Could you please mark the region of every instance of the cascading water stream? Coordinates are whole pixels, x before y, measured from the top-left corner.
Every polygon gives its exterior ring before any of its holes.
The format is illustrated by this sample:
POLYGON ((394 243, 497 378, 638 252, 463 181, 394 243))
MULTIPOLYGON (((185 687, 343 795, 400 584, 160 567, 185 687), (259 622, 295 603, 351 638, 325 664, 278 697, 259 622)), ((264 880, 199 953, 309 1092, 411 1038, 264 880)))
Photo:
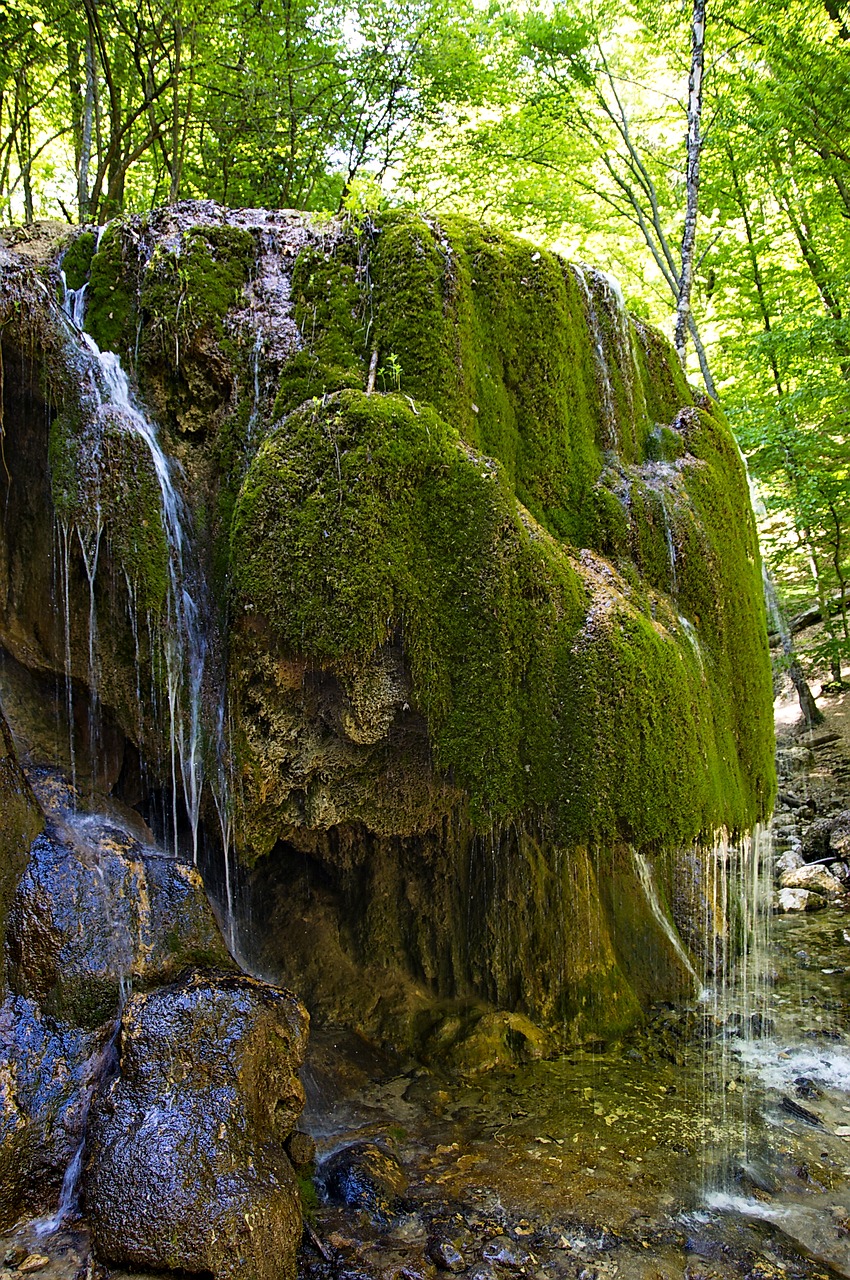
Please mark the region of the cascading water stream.
POLYGON ((702 981, 689 957, 675 928, 662 905, 658 893, 650 860, 642 853, 633 849, 633 859, 640 883, 651 911, 685 970, 689 973, 701 998, 707 994, 702 981))
MULTIPOLYGON (((86 284, 78 290, 65 290, 64 313, 73 327, 73 333, 92 361, 90 385, 96 400, 96 414, 108 410, 111 417, 144 443, 150 457, 159 489, 162 524, 168 547, 168 612, 164 645, 169 712, 173 794, 176 807, 178 766, 192 833, 193 861, 197 864, 200 811, 203 777, 201 705, 207 650, 205 623, 198 605, 203 586, 200 575, 190 566, 186 531, 190 518, 175 483, 173 464, 164 453, 154 425, 135 402, 128 378, 116 353, 101 351, 92 337, 83 330, 86 284)), ((95 675, 96 619, 94 586, 102 529, 99 504, 93 530, 77 530, 90 590, 89 643, 91 677, 95 675)), ((175 850, 177 835, 176 809, 173 815, 175 850)), ((68 604, 66 599, 66 631, 68 604)))

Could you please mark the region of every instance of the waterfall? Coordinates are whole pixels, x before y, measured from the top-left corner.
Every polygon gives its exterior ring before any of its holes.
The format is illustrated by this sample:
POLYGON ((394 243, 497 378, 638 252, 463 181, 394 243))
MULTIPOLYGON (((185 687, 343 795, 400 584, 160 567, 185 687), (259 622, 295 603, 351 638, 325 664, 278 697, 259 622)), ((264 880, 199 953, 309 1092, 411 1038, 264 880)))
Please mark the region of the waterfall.
POLYGON ((678 594, 679 589, 677 573, 677 555, 672 526, 665 498, 663 489, 659 487, 658 494, 662 513, 668 557, 668 562, 670 567, 671 591, 674 596, 678 594))
POLYGON ((603 421, 606 431, 606 447, 615 449, 623 429, 628 425, 633 431, 639 419, 647 414, 632 326, 619 282, 599 269, 572 264, 572 269, 583 292, 602 396, 603 421), (611 372, 612 364, 620 376, 626 401, 625 412, 617 406, 611 372), (611 350, 611 360, 606 353, 606 337, 599 311, 600 307, 611 323, 611 334, 608 340, 611 350))
POLYGON ((613 448, 616 442, 616 431, 617 417, 609 368, 604 346, 602 331, 593 296, 588 279, 588 274, 584 267, 578 264, 573 264, 573 270, 584 294, 598 375, 600 380, 602 396, 603 419, 608 437, 606 443, 613 448))
POLYGON ((632 854, 637 874, 649 906, 652 913, 682 964, 691 977, 702 998, 706 994, 704 985, 692 963, 673 924, 661 903, 656 886, 652 867, 648 858, 641 852, 633 849, 632 854))
MULTIPOLYGON (((118 355, 100 350, 93 338, 79 327, 84 319, 85 285, 77 291, 66 291, 63 309, 79 354, 89 359, 89 385, 94 401, 94 421, 102 421, 105 415, 143 443, 150 458, 159 489, 161 522, 168 548, 168 590, 164 648, 169 716, 175 854, 177 837, 177 775, 178 767, 192 832, 193 860, 197 864, 201 796, 203 785, 202 730, 202 691, 207 654, 204 610, 198 606, 203 601, 203 582, 196 566, 190 561, 189 515, 175 482, 175 467, 163 451, 156 428, 136 401, 118 355)), ((94 528, 76 528, 90 590, 89 635, 89 661, 92 689, 96 692, 96 617, 94 584, 103 529, 99 504, 95 508, 94 528)), ((101 463, 97 455, 100 438, 95 436, 92 460, 96 473, 101 463)), ((68 626, 67 563, 62 567, 66 585, 66 636, 68 626)))
POLYGON ((751 1158, 750 1144, 753 1114, 758 1096, 748 1072, 741 1070, 753 1043, 762 1039, 772 1027, 769 1017, 771 922, 773 890, 773 855, 770 829, 759 826, 750 834, 733 841, 725 831, 717 833, 710 855, 713 872, 712 899, 722 927, 712 931, 712 953, 707 959, 712 976, 706 992, 706 1002, 719 1037, 715 1055, 706 1059, 705 1106, 711 1109, 705 1120, 713 1122, 718 1141, 713 1160, 707 1159, 702 1172, 705 1195, 725 1191, 735 1168, 746 1168, 751 1158))

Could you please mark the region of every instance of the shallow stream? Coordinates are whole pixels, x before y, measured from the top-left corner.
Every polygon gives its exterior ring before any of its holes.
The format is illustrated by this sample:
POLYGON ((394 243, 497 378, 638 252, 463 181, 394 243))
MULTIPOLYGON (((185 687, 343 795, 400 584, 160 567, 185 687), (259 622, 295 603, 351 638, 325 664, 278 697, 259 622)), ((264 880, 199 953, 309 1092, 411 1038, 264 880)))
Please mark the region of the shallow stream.
POLYGON ((769 1019, 755 1029, 769 1034, 745 1040, 733 1009, 719 1018, 707 1001, 682 1009, 658 1007, 647 1027, 624 1042, 459 1082, 417 1069, 399 1074, 369 1056, 367 1049, 325 1032, 316 1034, 308 1065, 305 1125, 317 1140, 321 1157, 352 1141, 376 1141, 396 1155, 411 1184, 380 1222, 362 1210, 317 1205, 313 1227, 335 1264, 307 1259, 306 1271, 379 1276, 424 1274, 436 1240, 450 1241, 479 1280, 504 1274, 598 1276, 751 1275, 850 1275, 850 1048, 844 1035, 850 986, 850 945, 844 935, 846 916, 830 909, 812 917, 778 917, 774 923, 769 1019))

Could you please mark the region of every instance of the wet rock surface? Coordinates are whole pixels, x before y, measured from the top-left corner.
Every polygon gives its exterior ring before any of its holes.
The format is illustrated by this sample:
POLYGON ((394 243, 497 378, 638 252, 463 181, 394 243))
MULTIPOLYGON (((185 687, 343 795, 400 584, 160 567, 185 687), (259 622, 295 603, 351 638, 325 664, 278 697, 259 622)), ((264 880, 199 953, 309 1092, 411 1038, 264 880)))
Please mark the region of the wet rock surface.
POLYGON ((319 1184, 331 1202, 355 1209, 363 1209, 378 1222, 386 1222, 400 1206, 408 1184, 407 1176, 397 1158, 389 1151, 374 1143, 357 1143, 333 1153, 323 1164, 318 1175, 319 1184))
MULTIPOLYGON (((18 762, 11 735, 4 715, 0 711, 0 812, 2 816, 2 832, 0 836, 0 955, 3 949, 8 915, 21 877, 26 867, 30 846, 43 827, 44 819, 31 788, 18 762)), ((0 965, 0 997, 5 992, 5 975, 0 965)))
POLYGON ((35 1213, 58 1199, 63 1174, 82 1141, 89 1099, 99 1080, 111 1034, 111 1026, 91 1033, 53 1021, 33 1002, 21 996, 10 996, 0 1008, 0 1226, 9 1227, 25 1209, 35 1213))
POLYGON ((40 1003, 51 1014, 69 1024, 93 1029, 116 1016, 122 984, 146 988, 169 981, 192 962, 226 967, 232 965, 210 907, 198 871, 135 839, 125 828, 102 817, 65 810, 33 844, 28 865, 16 892, 9 919, 8 962, 12 990, 40 1003))
POLYGON ((303 1057, 307 1031, 307 1016, 294 996, 243 976, 196 973, 177 983, 129 1001, 121 1021, 119 1073, 91 1107, 87 1145, 86 1202, 97 1257, 109 1263, 142 1268, 210 1272, 219 1277, 294 1277, 296 1249, 302 1232, 298 1187, 283 1146, 302 1108, 303 1091, 296 1074, 303 1057))

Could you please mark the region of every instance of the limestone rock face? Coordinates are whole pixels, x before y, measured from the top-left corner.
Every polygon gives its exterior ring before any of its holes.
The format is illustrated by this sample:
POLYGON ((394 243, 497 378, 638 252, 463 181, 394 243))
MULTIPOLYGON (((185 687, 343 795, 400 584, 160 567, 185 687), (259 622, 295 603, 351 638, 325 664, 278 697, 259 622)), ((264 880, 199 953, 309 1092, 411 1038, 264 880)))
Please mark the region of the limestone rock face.
MULTIPOLYGON (((607 277, 460 218, 437 221, 402 211, 332 227, 286 211, 228 210, 200 201, 113 223, 101 236, 74 232, 62 267, 75 290, 87 283, 85 325, 115 375, 118 356, 136 384, 118 401, 104 362, 57 317, 58 264, 1 251, 0 315, 5 368, 18 370, 5 418, 11 494, 0 539, 0 645, 46 686, 64 681, 77 760, 93 717, 110 726, 107 783, 129 804, 168 804, 173 781, 166 657, 175 567, 158 468, 127 407, 147 405, 146 432, 172 461, 192 528, 192 572, 209 587, 200 741, 207 780, 229 770, 236 799, 224 822, 207 786, 198 805, 206 850, 233 817, 232 853, 256 879, 263 933, 249 943, 268 971, 350 1022, 409 1045, 434 1000, 493 1004, 573 1035, 614 1034, 639 1018, 648 1001, 693 988, 696 976, 672 920, 707 897, 700 855, 714 856, 712 833, 748 831, 770 812, 774 792, 771 691, 759 559, 744 470, 720 408, 688 385, 669 343, 628 312, 607 277), (674 867, 697 847, 695 878, 683 889, 674 867), (67 609, 56 609, 56 528, 59 538, 67 609), (232 724, 228 753, 213 759, 222 724, 232 724), (220 675, 231 705, 223 709, 212 686, 220 675)), ((692 955, 710 957, 716 949, 695 924, 685 938, 692 955)), ((710 930, 726 924, 709 902, 710 930)))
MULTIPOLYGON (((31 789, 18 763, 11 737, 5 718, 0 714, 0 813, 2 817, 2 830, 0 834, 0 955, 3 949, 9 911, 20 880, 26 866, 30 846, 43 827, 43 818, 31 789)), ((5 989, 5 978, 0 965, 0 997, 5 989)))
POLYGON ((283 1146, 303 1108, 304 1094, 297 1074, 306 1045, 307 1015, 293 995, 239 975, 222 976, 199 971, 174 984, 128 1002, 121 1023, 119 1073, 91 1108, 87 1149, 86 1198, 95 1249, 102 1260, 123 1266, 211 1273, 215 1276, 265 1280, 295 1277, 295 1251, 302 1232, 298 1188, 283 1146))

